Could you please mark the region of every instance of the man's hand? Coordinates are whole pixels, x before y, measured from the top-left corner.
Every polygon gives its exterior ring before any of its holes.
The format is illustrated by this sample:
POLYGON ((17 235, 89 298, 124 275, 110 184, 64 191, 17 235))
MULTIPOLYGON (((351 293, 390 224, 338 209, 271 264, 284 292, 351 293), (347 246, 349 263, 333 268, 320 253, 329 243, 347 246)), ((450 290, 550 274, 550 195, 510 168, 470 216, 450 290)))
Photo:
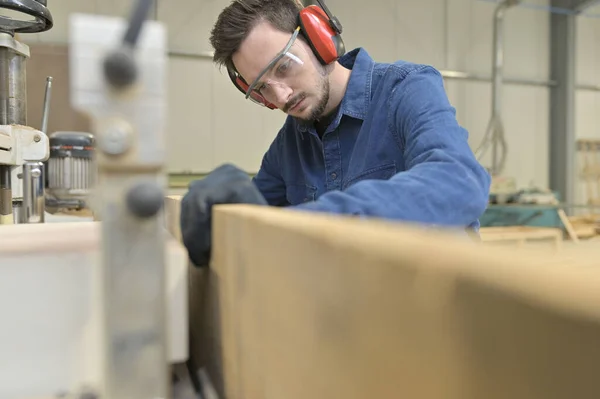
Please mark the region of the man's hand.
POLYGON ((204 179, 195 181, 190 184, 189 190, 183 198, 181 204, 180 223, 183 241, 192 262, 199 267, 208 266, 211 251, 212 215, 212 206, 218 204, 229 204, 242 203, 266 205, 266 201, 247 174, 231 164, 225 164, 215 169, 204 179))

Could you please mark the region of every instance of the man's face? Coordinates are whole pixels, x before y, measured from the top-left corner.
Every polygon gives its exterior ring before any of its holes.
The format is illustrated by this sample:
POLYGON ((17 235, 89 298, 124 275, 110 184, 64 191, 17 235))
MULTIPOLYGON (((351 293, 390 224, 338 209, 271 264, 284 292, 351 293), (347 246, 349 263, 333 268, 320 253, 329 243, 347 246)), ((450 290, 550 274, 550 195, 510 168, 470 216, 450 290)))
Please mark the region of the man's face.
POLYGON ((260 22, 251 31, 238 50, 233 56, 233 61, 238 71, 250 85, 259 77, 254 90, 287 114, 306 121, 313 121, 322 115, 329 99, 329 79, 326 70, 318 61, 307 44, 298 38, 294 40, 286 55, 281 56, 282 52, 290 42, 292 34, 279 31, 267 22, 260 22), (280 59, 268 69, 269 65, 278 55, 280 59))

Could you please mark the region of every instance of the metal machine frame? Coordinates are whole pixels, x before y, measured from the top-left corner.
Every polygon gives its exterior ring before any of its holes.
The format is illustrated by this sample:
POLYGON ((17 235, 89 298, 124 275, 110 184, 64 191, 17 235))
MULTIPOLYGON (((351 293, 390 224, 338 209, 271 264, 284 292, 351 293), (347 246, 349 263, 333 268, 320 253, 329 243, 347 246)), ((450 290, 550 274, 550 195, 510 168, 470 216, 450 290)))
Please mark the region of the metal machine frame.
POLYGON ((166 31, 161 23, 146 20, 152 0, 138 0, 129 21, 90 15, 74 14, 70 20, 70 40, 71 96, 73 106, 91 117, 97 142, 97 181, 93 207, 102 222, 102 292, 104 309, 103 328, 104 356, 104 384, 99 395, 111 399, 164 398, 169 397, 168 365, 166 355, 165 278, 165 235, 160 213, 165 196, 166 176, 163 171, 165 156, 163 137, 164 132, 166 85, 166 31), (120 47, 112 48, 115 37, 122 36, 120 47))
MULTIPOLYGON (((26 61, 30 56, 29 47, 15 39, 15 33, 34 33, 47 31, 53 27, 53 19, 45 0, 0 0, 0 8, 17 12, 33 17, 33 20, 22 20, 0 15, 0 224, 27 223, 40 223, 44 221, 44 162, 49 158, 49 141, 45 132, 27 126, 26 61)), ((48 102, 46 102, 43 124, 47 121, 48 102)), ((51 79, 47 83, 47 101, 51 79)))

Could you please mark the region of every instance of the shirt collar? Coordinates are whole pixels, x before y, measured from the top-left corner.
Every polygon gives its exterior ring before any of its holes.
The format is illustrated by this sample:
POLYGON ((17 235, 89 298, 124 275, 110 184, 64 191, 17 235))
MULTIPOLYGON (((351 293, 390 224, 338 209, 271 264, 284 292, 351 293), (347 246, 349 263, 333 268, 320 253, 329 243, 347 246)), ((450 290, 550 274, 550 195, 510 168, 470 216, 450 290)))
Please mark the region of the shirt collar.
MULTIPOLYGON (((371 93, 372 73, 375 63, 365 49, 361 48, 356 48, 339 58, 338 62, 343 66, 351 70, 349 81, 336 118, 336 124, 338 123, 342 113, 343 114, 363 120, 366 116, 371 100, 371 93)), ((309 128, 302 122, 297 120, 297 127, 301 132, 305 132, 309 128)))
POLYGON ((341 104, 341 112, 352 117, 361 119, 365 119, 371 100, 371 93, 372 73, 375 63, 365 49, 357 48, 343 55, 339 60, 340 64, 345 67, 351 69, 351 74, 345 94, 341 104))

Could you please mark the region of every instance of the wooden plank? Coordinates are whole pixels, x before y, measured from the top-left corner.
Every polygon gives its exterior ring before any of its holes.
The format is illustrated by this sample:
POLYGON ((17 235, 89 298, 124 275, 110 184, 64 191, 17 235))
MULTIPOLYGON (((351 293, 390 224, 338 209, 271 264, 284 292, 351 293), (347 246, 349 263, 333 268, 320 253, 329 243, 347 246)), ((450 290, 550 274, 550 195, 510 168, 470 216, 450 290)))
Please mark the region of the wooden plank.
POLYGON ((487 237, 494 239, 497 237, 509 237, 513 236, 517 238, 525 237, 528 238, 553 238, 556 236, 557 232, 560 233, 560 229, 555 228, 551 228, 528 226, 495 226, 491 227, 481 227, 480 232, 483 239, 487 237))
POLYGON ((557 228, 549 228, 529 226, 495 226, 493 227, 482 227, 480 230, 481 241, 485 243, 492 243, 509 242, 514 243, 520 247, 524 246, 527 242, 534 241, 549 240, 553 245, 555 252, 562 248, 563 236, 562 230, 557 228))
POLYGON ((570 265, 553 264, 549 251, 505 251, 444 234, 433 233, 403 225, 240 205, 216 207, 214 230, 214 256, 212 266, 219 310, 226 399, 301 398, 387 398, 462 399, 600 397, 600 383, 596 370, 600 369, 600 269, 575 266, 586 261, 572 252, 570 265))
POLYGON ((164 215, 165 227, 178 242, 181 242, 180 215, 180 203, 183 196, 174 195, 165 197, 164 208, 165 206, 164 215))
POLYGON ((569 236, 572 241, 578 243, 579 239, 575 230, 572 224, 568 218, 568 217, 563 209, 558 209, 557 211, 558 215, 566 230, 569 236))

